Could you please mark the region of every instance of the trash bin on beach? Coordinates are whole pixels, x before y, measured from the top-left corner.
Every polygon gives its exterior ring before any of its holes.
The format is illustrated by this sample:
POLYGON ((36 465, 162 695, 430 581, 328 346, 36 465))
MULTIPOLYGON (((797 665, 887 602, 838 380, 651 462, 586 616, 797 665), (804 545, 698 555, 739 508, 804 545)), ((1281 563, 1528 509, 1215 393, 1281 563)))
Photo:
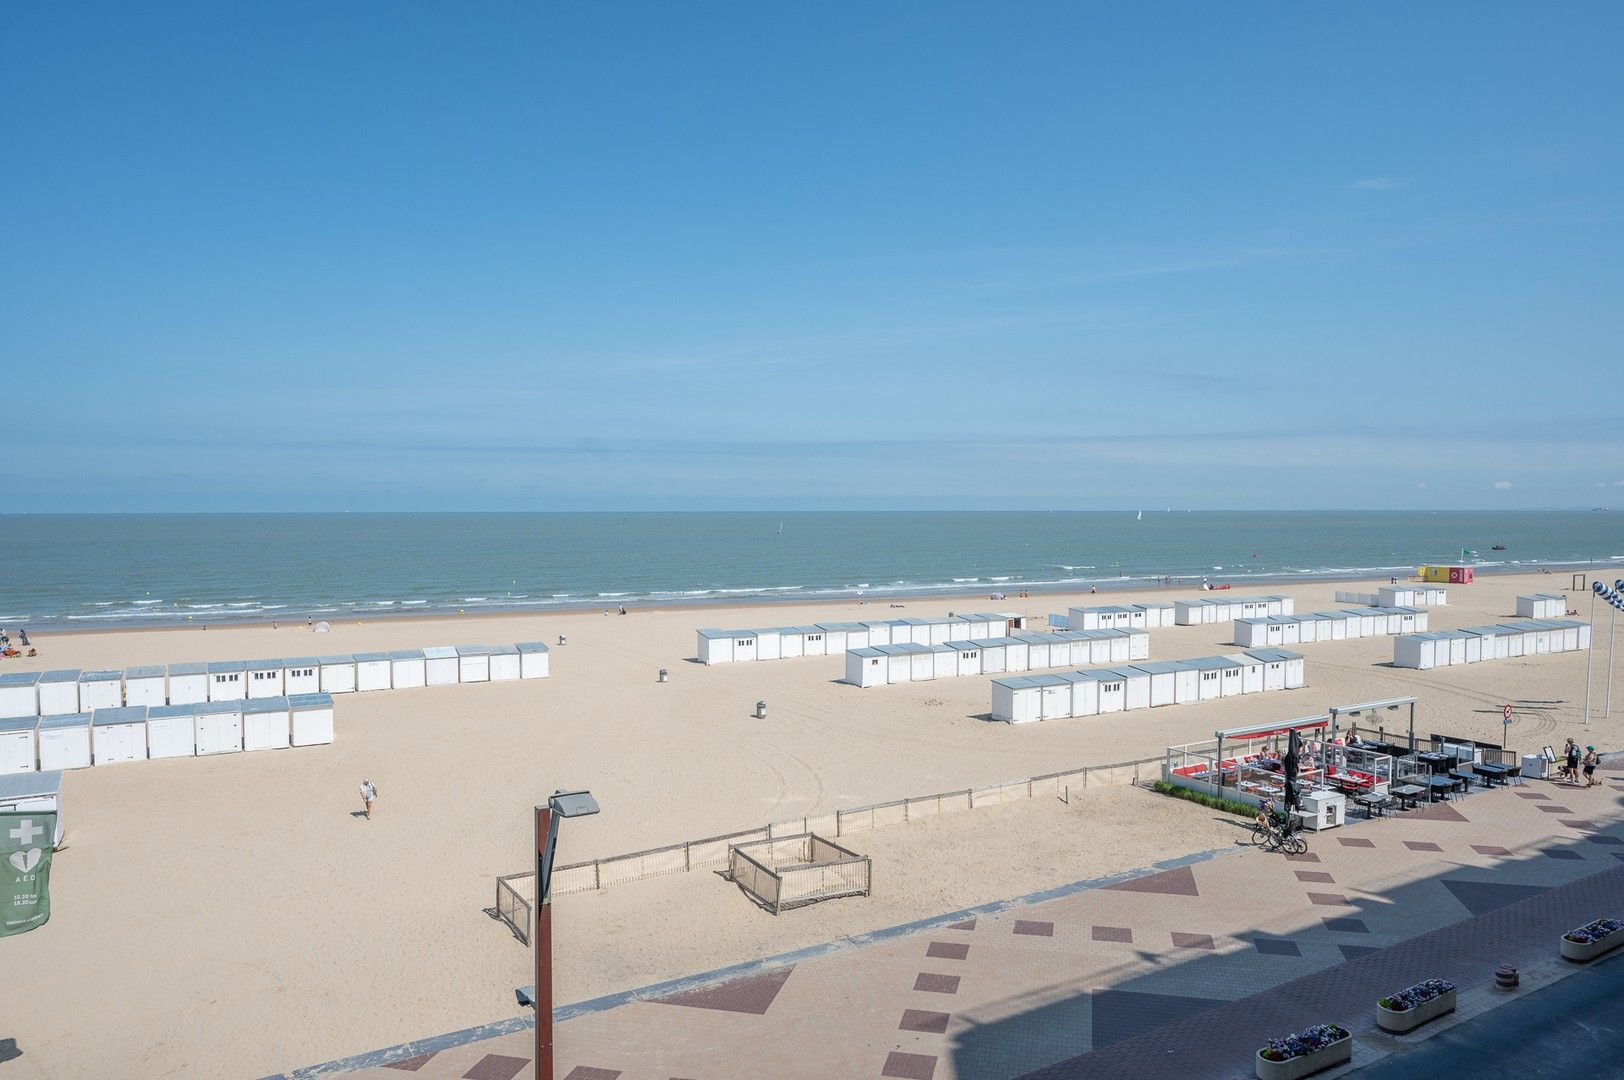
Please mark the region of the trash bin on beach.
POLYGON ((658 672, 658 683, 664 683, 668 682, 668 670, 662 667, 658 672))
POLYGON ((767 711, 767 704, 765 700, 757 700, 756 707, 755 717, 761 719, 765 719, 767 711))
POLYGON ((558 643, 561 647, 567 643, 567 639, 566 635, 560 634, 558 639, 558 643))

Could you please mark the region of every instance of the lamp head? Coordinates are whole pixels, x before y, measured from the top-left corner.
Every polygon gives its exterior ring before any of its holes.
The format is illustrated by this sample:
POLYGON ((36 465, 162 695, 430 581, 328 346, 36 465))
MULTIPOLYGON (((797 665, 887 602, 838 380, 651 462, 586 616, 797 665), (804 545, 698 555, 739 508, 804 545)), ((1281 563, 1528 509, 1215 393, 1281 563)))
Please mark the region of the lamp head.
POLYGON ((552 811, 561 817, 570 818, 593 815, 599 813, 600 808, 592 794, 586 790, 569 791, 557 790, 548 800, 548 804, 552 811))

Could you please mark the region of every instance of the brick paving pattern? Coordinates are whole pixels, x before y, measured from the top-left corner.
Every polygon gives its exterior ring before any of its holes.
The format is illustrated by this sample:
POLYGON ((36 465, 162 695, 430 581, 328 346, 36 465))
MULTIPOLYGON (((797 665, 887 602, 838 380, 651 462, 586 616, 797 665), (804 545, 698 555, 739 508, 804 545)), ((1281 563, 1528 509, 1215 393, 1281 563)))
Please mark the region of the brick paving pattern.
MULTIPOLYGON (((578 1080, 885 1077, 943 1079, 1249 1076, 1252 1053, 1266 1039, 1323 1020, 1368 1026, 1373 998, 1426 977, 1447 977, 1467 987, 1487 984, 1497 964, 1551 955, 1561 931, 1617 909, 1624 890, 1624 789, 1561 789, 1567 806, 1545 814, 1551 799, 1525 786, 1474 792, 1465 798, 1308 837, 1313 850, 1296 858, 1260 851, 1238 836, 1237 852, 1042 901, 1011 905, 905 934, 871 936, 865 943, 655 999, 640 999, 561 1022, 556 1029, 559 1074, 578 1080)), ((356 1072, 380 1078, 408 1073, 427 1078, 530 1077, 531 1031, 518 1031, 356 1072)))

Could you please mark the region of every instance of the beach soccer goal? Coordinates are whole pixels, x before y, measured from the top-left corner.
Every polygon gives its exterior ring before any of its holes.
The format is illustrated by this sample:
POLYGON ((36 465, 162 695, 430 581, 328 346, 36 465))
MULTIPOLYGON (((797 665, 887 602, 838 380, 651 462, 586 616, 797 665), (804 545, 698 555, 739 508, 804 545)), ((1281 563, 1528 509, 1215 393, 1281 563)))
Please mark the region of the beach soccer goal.
POLYGON ((728 853, 728 876, 754 901, 773 914, 832 898, 871 894, 871 859, 810 832, 729 846, 728 853))

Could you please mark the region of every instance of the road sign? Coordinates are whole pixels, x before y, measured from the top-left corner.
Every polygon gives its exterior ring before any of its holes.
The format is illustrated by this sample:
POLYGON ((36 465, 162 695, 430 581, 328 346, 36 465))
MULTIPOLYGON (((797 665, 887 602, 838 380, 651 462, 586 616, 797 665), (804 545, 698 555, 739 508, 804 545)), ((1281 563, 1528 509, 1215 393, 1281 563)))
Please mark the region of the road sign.
POLYGON ((1504 722, 1508 723, 1511 722, 1513 714, 1513 705, 1508 704, 1503 707, 1503 714, 1504 722))

